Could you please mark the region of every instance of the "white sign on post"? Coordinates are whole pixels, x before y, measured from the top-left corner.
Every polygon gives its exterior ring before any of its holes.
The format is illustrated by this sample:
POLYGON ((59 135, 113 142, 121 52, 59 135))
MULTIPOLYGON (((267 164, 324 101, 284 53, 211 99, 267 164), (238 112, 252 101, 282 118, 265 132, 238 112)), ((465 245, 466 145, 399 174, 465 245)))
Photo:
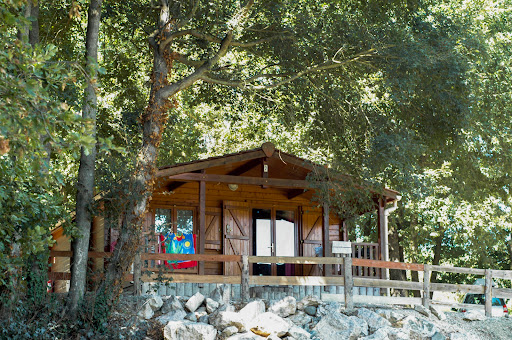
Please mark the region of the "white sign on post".
POLYGON ((332 253, 335 254, 351 254, 352 252, 351 242, 343 241, 333 241, 332 244, 332 253))

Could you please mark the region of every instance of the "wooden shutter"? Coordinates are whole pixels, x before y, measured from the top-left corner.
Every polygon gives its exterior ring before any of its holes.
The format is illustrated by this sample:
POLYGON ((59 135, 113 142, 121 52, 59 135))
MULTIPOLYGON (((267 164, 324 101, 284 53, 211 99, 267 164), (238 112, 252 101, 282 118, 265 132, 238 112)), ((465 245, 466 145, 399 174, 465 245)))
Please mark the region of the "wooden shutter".
MULTIPOLYGON (((309 257, 316 257, 315 248, 322 246, 322 210, 314 210, 306 208, 305 207, 301 216, 302 220, 302 233, 301 238, 302 252, 302 256, 309 257)), ((318 265, 303 265, 303 275, 308 276, 321 275, 321 273, 318 265)))
MULTIPOLYGON (((223 230, 224 242, 223 246, 224 250, 224 254, 231 255, 250 255, 250 226, 251 212, 248 203, 244 202, 228 201, 223 201, 223 230)), ((241 263, 235 262, 226 262, 224 266, 224 275, 230 276, 233 275, 241 275, 241 263)))

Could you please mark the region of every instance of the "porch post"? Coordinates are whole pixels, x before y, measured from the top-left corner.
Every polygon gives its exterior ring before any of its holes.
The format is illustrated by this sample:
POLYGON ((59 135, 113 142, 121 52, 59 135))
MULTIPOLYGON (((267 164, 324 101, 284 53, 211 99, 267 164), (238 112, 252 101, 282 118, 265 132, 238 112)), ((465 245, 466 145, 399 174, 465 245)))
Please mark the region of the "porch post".
MULTIPOLYGON (((205 251, 205 214, 206 206, 205 208, 206 192, 206 181, 200 181, 199 184, 199 242, 199 253, 204 255, 205 251)), ((204 262, 200 260, 198 267, 198 275, 204 275, 204 262)))
MULTIPOLYGON (((385 209, 385 198, 380 198, 378 208, 379 239, 380 255, 380 260, 389 261, 389 253, 388 230, 388 222, 387 215, 385 209)), ((389 281, 389 269, 382 269, 382 278, 389 281)), ((387 295, 389 295, 389 289, 390 288, 386 289, 387 295)))
POLYGON ((385 213, 385 204, 383 199, 379 199, 378 212, 378 230, 379 240, 380 254, 379 259, 385 261, 389 261, 388 250, 388 230, 387 217, 385 213))
MULTIPOLYGON (((331 249, 329 239, 329 205, 326 203, 324 203, 323 206, 322 230, 323 238, 323 256, 326 257, 330 257, 331 255, 331 249)), ((332 265, 330 265, 326 264, 325 266, 324 264, 324 275, 327 276, 332 276, 332 265)))

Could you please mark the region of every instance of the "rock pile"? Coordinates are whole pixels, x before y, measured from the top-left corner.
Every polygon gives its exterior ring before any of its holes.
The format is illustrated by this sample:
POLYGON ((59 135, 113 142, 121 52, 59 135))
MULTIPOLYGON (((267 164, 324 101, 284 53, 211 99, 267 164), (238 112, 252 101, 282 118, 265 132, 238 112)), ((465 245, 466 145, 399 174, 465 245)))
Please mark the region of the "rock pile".
POLYGON ((353 310, 346 310, 338 303, 326 303, 313 296, 309 296, 298 302, 291 295, 279 301, 267 302, 255 299, 244 306, 236 306, 224 302, 222 288, 218 287, 208 298, 199 293, 189 298, 171 296, 165 297, 152 296, 148 298, 138 314, 139 318, 156 320, 162 324, 165 340, 235 340, 268 339, 272 340, 345 339, 430 339, 438 340, 455 339, 461 333, 455 333, 444 336, 433 321, 446 319, 444 313, 434 308, 430 310, 420 309, 404 313, 388 309, 357 308, 353 310))

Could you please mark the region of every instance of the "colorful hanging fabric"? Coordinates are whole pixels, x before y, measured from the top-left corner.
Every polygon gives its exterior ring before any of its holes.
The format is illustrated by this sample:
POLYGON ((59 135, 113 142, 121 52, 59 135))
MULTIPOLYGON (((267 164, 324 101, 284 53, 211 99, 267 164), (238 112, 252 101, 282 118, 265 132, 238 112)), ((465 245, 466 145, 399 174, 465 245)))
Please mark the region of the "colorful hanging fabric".
MULTIPOLYGON (((162 233, 160 236, 160 253, 177 254, 195 254, 196 244, 196 234, 168 233, 164 236, 162 233)), ((169 269, 172 264, 173 269, 191 268, 197 266, 197 261, 164 261, 164 263, 169 269)))

